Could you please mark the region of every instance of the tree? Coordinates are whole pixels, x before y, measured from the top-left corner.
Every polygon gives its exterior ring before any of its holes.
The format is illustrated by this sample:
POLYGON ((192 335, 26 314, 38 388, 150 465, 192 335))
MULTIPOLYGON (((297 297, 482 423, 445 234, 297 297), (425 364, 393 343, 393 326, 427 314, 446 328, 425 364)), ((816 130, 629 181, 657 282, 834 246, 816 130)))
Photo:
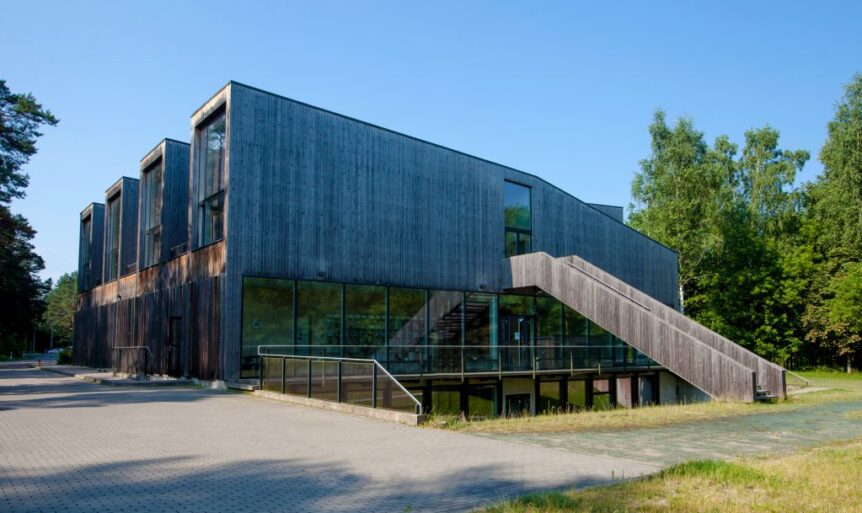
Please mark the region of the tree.
POLYGON ((666 125, 663 112, 658 111, 649 129, 652 139, 651 156, 643 160, 633 182, 630 222, 632 226, 678 251, 679 258, 681 297, 688 315, 710 328, 767 357, 784 362, 802 345, 800 316, 803 308, 802 295, 808 283, 794 250, 800 224, 802 196, 793 186, 796 173, 810 157, 807 151, 785 151, 778 148, 779 132, 771 127, 747 131, 741 156, 737 157, 738 147, 725 136, 718 137, 710 147, 689 118, 683 118, 671 129, 666 125))
POLYGON ((55 345, 61 343, 67 343, 71 341, 73 325, 77 296, 77 272, 63 274, 45 298, 46 307, 42 317, 44 329, 51 331, 54 337, 55 345))
POLYGON ((4 80, 0 80, 0 352, 22 351, 25 338, 41 315, 43 297, 46 291, 45 283, 40 280, 37 273, 45 267, 43 261, 34 251, 31 242, 35 232, 24 217, 12 213, 10 206, 12 199, 24 197, 29 178, 21 169, 36 152, 36 140, 42 135, 38 129, 43 125, 55 125, 58 121, 49 111, 44 109, 30 94, 15 94, 10 91, 4 80))
POLYGON ((845 88, 845 94, 837 106, 834 119, 828 124, 828 137, 819 155, 825 169, 815 183, 808 185, 809 214, 803 229, 807 242, 813 249, 812 261, 815 268, 813 284, 808 295, 804 319, 806 338, 814 347, 818 355, 830 354, 843 359, 849 372, 853 357, 860 355, 859 328, 851 321, 853 292, 858 280, 858 263, 862 261, 862 74, 857 74, 845 88))

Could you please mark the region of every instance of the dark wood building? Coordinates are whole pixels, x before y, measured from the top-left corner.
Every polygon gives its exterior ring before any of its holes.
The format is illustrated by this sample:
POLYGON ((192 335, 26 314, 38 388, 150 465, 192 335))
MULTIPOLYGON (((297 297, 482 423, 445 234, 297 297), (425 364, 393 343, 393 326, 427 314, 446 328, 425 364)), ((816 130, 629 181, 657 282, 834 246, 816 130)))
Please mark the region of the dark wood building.
MULTIPOLYGON (((494 414, 525 407, 535 412, 583 396, 587 407, 602 403, 631 405, 705 393, 720 398, 750 400, 773 368, 702 331, 659 312, 678 310, 677 253, 623 224, 621 207, 586 204, 537 176, 231 81, 191 116, 191 145, 165 139, 141 160, 141 181, 125 178, 110 188, 104 214, 103 283, 80 279, 81 297, 75 332, 75 358, 80 364, 121 367, 139 365, 144 353, 148 372, 230 381, 258 375, 258 346, 274 346, 298 354, 375 358, 412 389, 421 390, 427 407, 473 411, 473 402, 494 414), (517 255, 542 253, 554 258, 576 256, 609 276, 597 285, 612 291, 624 286, 656 302, 642 322, 655 323, 655 332, 639 331, 637 348, 626 342, 623 313, 635 293, 607 293, 596 307, 577 312, 576 300, 554 286, 512 280, 517 255), (667 326, 688 333, 667 363, 650 358, 667 326), (735 378, 698 380, 699 391, 671 373, 693 376, 697 368, 735 378), (121 203, 119 241, 112 230, 116 205, 121 203), (725 363, 702 367, 694 360, 705 355, 725 363)), ((85 220, 99 215, 93 205, 82 214, 82 262, 89 260, 99 241, 84 244, 85 220)), ((589 272, 564 263, 550 268, 556 273, 589 272)), ((769 383, 776 394, 783 394, 783 374, 769 383)))

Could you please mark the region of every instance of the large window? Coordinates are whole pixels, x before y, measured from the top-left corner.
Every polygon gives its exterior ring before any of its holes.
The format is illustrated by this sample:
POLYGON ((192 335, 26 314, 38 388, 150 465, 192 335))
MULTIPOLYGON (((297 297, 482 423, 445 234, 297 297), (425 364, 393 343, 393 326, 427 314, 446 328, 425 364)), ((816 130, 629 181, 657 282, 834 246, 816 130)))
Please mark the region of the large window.
POLYGON ((81 222, 81 233, 79 246, 80 256, 79 283, 83 284, 82 288, 90 288, 92 276, 91 269, 91 251, 92 229, 92 215, 90 215, 81 222))
POLYGON ((161 220, 162 198, 162 164, 160 160, 145 171, 143 177, 141 224, 142 235, 141 260, 142 267, 148 267, 159 263, 161 254, 161 220))
POLYGON ((107 208, 107 219, 105 247, 105 282, 113 280, 117 278, 119 274, 119 260, 121 199, 121 194, 117 194, 108 201, 107 208))
POLYGON ((511 182, 504 181, 504 189, 505 253, 506 257, 528 253, 532 251, 532 234, 531 191, 529 187, 511 182))
POLYGON ((224 235, 224 192, 226 125, 224 112, 221 112, 204 125, 198 128, 196 133, 197 163, 198 246, 203 246, 222 239, 224 235))
POLYGON ((421 289, 393 288, 389 288, 388 329, 389 342, 388 353, 388 359, 390 367, 395 373, 400 371, 418 373, 423 370, 423 365, 427 360, 427 356, 423 353, 425 345, 426 329, 426 291, 421 289))
POLYGON ((284 280, 253 278, 243 278, 242 319, 242 365, 241 369, 243 376, 253 377, 257 375, 258 360, 257 355, 258 345, 275 345, 284 347, 277 348, 272 352, 288 353, 293 350, 294 338, 293 307, 294 281, 284 280))
POLYGON ((385 341, 386 297, 386 288, 381 286, 355 285, 345 285, 345 324, 344 355, 349 357, 364 358, 374 358, 382 361, 386 355, 382 352, 378 353, 385 341))
POLYGON ((319 356, 341 356, 342 285, 337 283, 297 281, 296 343, 298 354, 309 354, 319 356))

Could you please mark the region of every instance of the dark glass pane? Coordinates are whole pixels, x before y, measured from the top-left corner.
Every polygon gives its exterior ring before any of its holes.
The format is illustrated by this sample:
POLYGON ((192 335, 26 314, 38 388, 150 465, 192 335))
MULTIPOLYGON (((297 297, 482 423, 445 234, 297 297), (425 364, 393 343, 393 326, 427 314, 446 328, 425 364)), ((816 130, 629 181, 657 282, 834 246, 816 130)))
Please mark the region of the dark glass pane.
POLYGON ((505 255, 509 257, 518 255, 518 233, 510 231, 505 231, 505 255))
POLYGON ((161 206, 162 164, 158 163, 145 172, 142 187, 142 198, 141 229, 143 233, 142 265, 146 267, 156 264, 160 258, 160 236, 161 206))
POLYGON ((461 412, 460 403, 460 392, 456 390, 432 390, 432 413, 438 415, 457 415, 461 412))
POLYGON ((463 293, 455 291, 429 291, 429 300, 428 304, 429 320, 430 372, 459 372, 461 368, 461 335, 462 309, 463 293))
POLYGON ((501 317, 505 315, 533 315, 534 311, 534 296, 516 295, 501 295, 499 300, 500 304, 499 308, 501 317))
POLYGON ((593 404, 592 408, 595 410, 608 410, 613 408, 611 403, 609 394, 603 394, 599 395, 595 395, 593 399, 593 404))
POLYGON ((531 234, 519 233, 518 235, 518 239, 517 254, 526 254, 531 252, 531 234))
POLYGON ((205 126, 198 128, 197 133, 198 158, 197 165, 197 178, 200 228, 199 235, 199 245, 205 245, 223 238, 223 217, 226 127, 225 114, 221 113, 205 126))
POLYGON ((496 386, 491 385, 489 386, 472 386, 468 388, 468 417, 476 419, 495 417, 497 410, 497 390, 496 386))
POLYGON ((566 347, 566 358, 572 358, 574 368, 585 368, 594 366, 589 361, 589 351, 586 346, 588 345, 588 322, 586 318, 576 311, 563 304, 563 324, 564 344, 566 347))
POLYGON ((504 184, 504 204, 505 226, 515 228, 526 230, 531 230, 531 192, 530 188, 525 186, 506 181, 504 184))
POLYGON ((562 383, 559 381, 553 381, 549 382, 540 382, 539 387, 540 396, 539 394, 538 413, 553 413, 558 411, 562 408, 561 397, 561 387, 562 383))
POLYGON ((425 303, 426 299, 425 290, 397 288, 389 288, 389 326, 388 371, 395 373, 419 373, 427 362, 427 358, 424 354, 426 315, 425 303))
POLYGON ((577 381, 568 381, 567 385, 568 389, 568 404, 567 409, 570 411, 578 411, 586 408, 586 381, 581 380, 577 381))
POLYGON ((107 256, 106 261, 106 273, 105 280, 108 281, 117 278, 119 271, 119 252, 120 230, 120 215, 121 207, 120 200, 121 196, 117 195, 108 202, 108 218, 107 241, 105 241, 106 252, 107 256))
POLYGON ((293 350, 293 282, 289 280, 282 280, 258 278, 243 278, 242 319, 242 337, 241 370, 243 377, 255 377, 257 370, 257 347, 261 345, 275 345, 284 347, 272 348, 269 352, 291 354, 293 350))
POLYGON ((223 189, 224 167, 224 157, 226 133, 225 115, 222 113, 211 121, 205 129, 204 142, 204 152, 203 156, 204 164, 204 176, 205 180, 203 190, 203 198, 208 197, 223 189))
POLYGON ((296 301, 297 305, 296 329, 297 333, 296 343, 298 354, 309 354, 321 356, 341 356, 340 340, 341 324, 341 300, 342 284, 330 283, 299 281, 297 285, 296 301))
POLYGON ((569 353, 561 347, 562 343, 562 304, 553 297, 541 296, 535 298, 536 332, 536 356, 539 361, 539 366, 541 370, 553 369, 570 368, 569 353))
POLYGON ((361 358, 372 358, 385 363, 385 352, 382 350, 385 342, 385 308, 386 288, 381 286, 345 285, 345 326, 344 355, 348 357, 361 358))
POLYGON ((464 312, 466 330, 465 349, 466 371, 496 370, 498 361, 497 345, 498 341, 497 297, 495 294, 467 293, 464 312))
POLYGON ((596 324, 590 321, 589 324, 589 334, 590 358, 595 362, 601 362, 601 365, 608 367, 613 366, 614 362, 614 337, 608 332, 596 324))

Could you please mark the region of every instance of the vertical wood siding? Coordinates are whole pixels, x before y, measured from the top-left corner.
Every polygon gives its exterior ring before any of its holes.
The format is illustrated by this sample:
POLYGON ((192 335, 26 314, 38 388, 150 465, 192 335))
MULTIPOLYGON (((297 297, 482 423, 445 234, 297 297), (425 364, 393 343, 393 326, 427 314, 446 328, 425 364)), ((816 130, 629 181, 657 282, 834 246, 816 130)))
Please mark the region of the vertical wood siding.
POLYGON ((227 266, 223 323, 224 367, 234 375, 239 369, 241 310, 241 280, 243 275, 272 276, 456 290, 501 291, 500 262, 504 255, 503 184, 506 179, 532 187, 533 249, 557 256, 576 254, 616 275, 668 305, 677 306, 677 259, 672 251, 535 176, 232 82, 225 92, 228 107, 227 266))

